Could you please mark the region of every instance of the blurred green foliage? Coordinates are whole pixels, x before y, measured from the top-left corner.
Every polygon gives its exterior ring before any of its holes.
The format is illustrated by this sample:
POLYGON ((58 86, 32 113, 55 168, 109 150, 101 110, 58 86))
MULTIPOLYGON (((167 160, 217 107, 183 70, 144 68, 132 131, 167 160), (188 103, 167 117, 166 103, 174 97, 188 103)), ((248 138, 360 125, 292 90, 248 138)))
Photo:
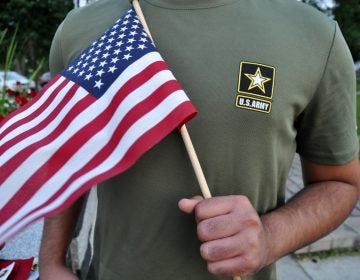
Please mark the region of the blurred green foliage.
MULTIPOLYGON (((18 30, 16 38, 18 44, 16 53, 14 59, 14 63, 13 68, 19 72, 28 75, 34 72, 38 67, 42 60, 46 59, 45 65, 48 65, 47 60, 52 39, 57 28, 68 12, 74 5, 72 0, 64 0, 60 1, 56 0, 4 0, 0 2, 0 32, 6 30, 8 34, 14 34, 18 26, 18 30)), ((0 67, 3 68, 4 66, 7 48, 11 41, 11 35, 5 37, 0 47, 0 67)))
POLYGON ((360 60, 360 5, 358 0, 340 0, 335 8, 333 12, 335 17, 339 24, 343 34, 349 46, 351 52, 355 61, 360 60))
POLYGON ((321 11, 332 17, 337 21, 346 40, 352 54, 354 61, 360 60, 360 7, 359 0, 338 0, 334 1, 324 0, 300 0, 306 3, 315 7, 321 11))

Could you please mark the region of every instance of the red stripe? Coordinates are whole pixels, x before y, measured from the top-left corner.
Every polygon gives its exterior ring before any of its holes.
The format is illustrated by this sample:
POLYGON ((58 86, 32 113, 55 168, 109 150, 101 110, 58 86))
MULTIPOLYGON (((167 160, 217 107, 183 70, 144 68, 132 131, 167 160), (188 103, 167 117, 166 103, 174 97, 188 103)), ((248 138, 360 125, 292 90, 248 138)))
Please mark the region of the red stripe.
MULTIPOLYGON (((104 181, 124 171, 130 167, 147 151, 159 142, 179 125, 185 123, 190 118, 195 117, 196 111, 190 101, 188 101, 183 103, 176 108, 165 118, 159 123, 145 133, 133 144, 124 157, 118 164, 109 170, 87 181, 80 187, 63 203, 57 208, 46 213, 41 216, 49 216, 57 214, 67 208, 93 186, 100 182, 104 181)), ((33 213, 47 206, 60 196, 66 188, 62 188, 48 201, 30 213, 33 213)), ((39 217, 35 217, 30 223, 36 220, 39 217)), ((65 184, 68 185, 69 181, 65 184)))
MULTIPOLYGON (((38 149, 47 145, 56 139, 69 125, 73 120, 74 117, 84 110, 94 102, 96 101, 95 97, 88 95, 77 103, 73 107, 68 114, 49 135, 38 141, 30 145, 21 151, 11 158, 0 167, 0 187, 9 175, 30 156, 38 149)), ((46 173, 41 176, 46 176, 46 173)), ((26 170, 23 171, 26 172, 26 170)))
POLYGON ((42 130, 51 123, 66 105, 73 97, 75 93, 79 87, 78 85, 74 84, 58 105, 50 112, 50 114, 34 127, 21 133, 10 140, 0 147, 0 156, 9 149, 13 146, 25 139, 33 135, 42 130))
POLYGON ((150 149, 176 128, 181 126, 187 121, 192 118, 197 114, 196 110, 190 101, 186 101, 180 105, 175 109, 165 118, 159 123, 155 126, 142 135, 131 147, 122 161, 114 168, 117 171, 113 175, 117 173, 123 172, 136 162, 144 153, 150 149))
MULTIPOLYGON (((103 128, 110 119, 123 99, 130 93, 149 79, 158 72, 164 69, 165 64, 156 62, 149 66, 142 72, 130 79, 118 93, 112 101, 107 109, 106 114, 101 114, 95 118, 92 122, 83 127, 68 139, 66 143, 55 152, 49 160, 34 173, 24 185, 10 200, 3 208, 2 213, 5 217, 9 217, 19 209, 38 189, 62 167, 75 152, 95 134, 103 128)), ((17 155, 13 162, 20 163, 30 155, 26 154, 25 157, 17 155)), ((10 171, 3 177, 1 173, 0 177, 0 183, 19 165, 12 165, 10 171)), ((34 151, 45 145, 42 140, 38 145, 32 145, 31 150, 34 151)), ((47 143, 49 143, 59 135, 55 135, 55 137, 47 137, 47 143)), ((3 218, 1 218, 0 221, 1 222, 3 218)))
MULTIPOLYGON (((66 128, 79 112, 83 111, 87 106, 87 104, 91 103, 95 100, 90 99, 91 102, 80 102, 83 106, 72 109, 64 119, 52 133, 47 137, 36 143, 34 143, 14 156, 11 160, 12 164, 7 163, 0 167, 2 172, 0 172, 0 185, 4 182, 5 178, 11 174, 26 158, 32 154, 32 152, 50 143, 59 136, 61 132, 65 130, 66 128)), ((148 80, 159 71, 166 69, 167 65, 163 62, 155 62, 147 67, 144 71, 138 74, 131 79, 118 91, 110 105, 106 110, 106 116, 98 116, 98 118, 111 117, 119 105, 124 99, 127 96, 134 90, 148 80)), ((99 119, 96 119, 88 125, 90 130, 86 131, 94 134, 102 128, 107 123, 106 119, 102 125, 98 123, 99 119)), ((81 133, 79 138, 87 141, 81 133)), ((74 140, 79 142, 79 139, 74 140)), ((87 134, 91 137, 90 133, 87 134)), ((95 114, 99 112, 94 112, 95 114)))
MULTIPOLYGON (((24 161, 39 148, 45 146, 54 141, 68 126, 79 113, 84 110, 94 102, 97 101, 95 97, 89 94, 72 108, 72 109, 69 113, 52 133, 38 142, 34 143, 23 150, 17 155, 13 157, 2 166, 0 168, 0 187, 9 175, 14 172, 20 164, 24 161)), ((39 177, 34 178, 34 174, 30 177, 35 179, 32 186, 24 184, 12 198, 7 203, 0 211, 0 224, 4 223, 8 219, 27 202, 30 197, 41 187, 41 182, 49 178, 48 170, 42 168, 42 173, 36 172, 34 173, 39 177)))
POLYGON ((72 203, 94 185, 104 181, 118 174, 123 172, 132 166, 145 152, 149 150, 158 143, 166 136, 181 124, 180 126, 188 120, 196 115, 196 111, 190 101, 186 101, 173 110, 169 115, 156 125, 150 129, 135 141, 133 145, 129 149, 121 161, 108 171, 101 174, 89 180, 70 197, 68 202, 65 203, 66 206, 62 206, 58 209, 64 209, 72 203))
MULTIPOLYGON (((17 128, 18 127, 24 124, 29 122, 39 115, 46 109, 56 96, 60 90, 64 87, 65 87, 68 82, 67 80, 64 80, 58 87, 54 89, 54 91, 50 94, 45 102, 30 115, 19 120, 12 124, 2 132, 0 136, 0 140, 1 140, 7 135, 17 128)), ((29 108, 36 103, 37 100, 43 95, 44 95, 45 91, 41 91, 34 99, 22 107, 21 107, 12 114, 11 114, 9 119, 6 122, 6 123, 12 119, 14 117, 23 112, 29 108)))
POLYGON ((119 101, 122 101, 131 93, 143 84, 145 83, 158 73, 164 70, 168 70, 168 67, 164 61, 157 61, 149 65, 139 73, 135 75, 126 82, 115 94, 121 96, 121 100, 119 101))
MULTIPOLYGON (((116 112, 111 112, 111 114, 102 114, 93 121, 79 131, 72 137, 61 147, 54 154, 42 167, 40 167, 24 185, 25 187, 21 188, 4 207, 2 211, 5 216, 10 216, 18 210, 12 207, 8 209, 7 204, 12 206, 16 203, 20 206, 26 203, 38 190, 38 186, 46 183, 47 179, 52 177, 72 156, 78 150, 96 133, 104 127, 110 120, 110 117, 116 112), (45 179, 41 174, 46 174, 45 179), (97 131, 93 130, 98 127, 97 131), (43 181, 39 180, 43 177, 43 181)), ((71 176, 71 177, 58 192, 58 195, 55 194, 54 199, 59 195, 75 180, 79 177, 95 168, 105 160, 112 152, 128 129, 140 118, 149 112, 174 91, 181 89, 177 81, 173 80, 166 83, 157 89, 154 93, 131 109, 125 117, 120 122, 114 134, 110 136, 111 140, 107 145, 90 160, 88 164, 80 170, 71 176)), ((112 102, 113 107, 117 108, 116 104, 112 102)))
POLYGON ((11 118, 26 110, 34 104, 37 99, 39 99, 48 88, 53 84, 57 82, 57 80, 62 76, 58 75, 57 75, 44 86, 39 93, 37 93, 35 97, 29 102, 23 106, 14 111, 5 119, 0 123, 0 128, 7 123, 10 119, 11 118))

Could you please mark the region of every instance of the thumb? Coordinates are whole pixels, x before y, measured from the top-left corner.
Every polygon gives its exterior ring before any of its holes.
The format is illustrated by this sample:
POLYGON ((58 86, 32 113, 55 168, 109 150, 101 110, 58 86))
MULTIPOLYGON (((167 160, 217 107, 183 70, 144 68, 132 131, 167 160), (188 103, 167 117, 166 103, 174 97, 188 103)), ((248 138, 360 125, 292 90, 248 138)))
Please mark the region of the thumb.
POLYGON ((180 209, 182 211, 189 214, 193 212, 197 204, 203 200, 204 198, 200 196, 194 196, 194 197, 190 199, 185 199, 187 198, 182 199, 178 202, 178 206, 180 209))

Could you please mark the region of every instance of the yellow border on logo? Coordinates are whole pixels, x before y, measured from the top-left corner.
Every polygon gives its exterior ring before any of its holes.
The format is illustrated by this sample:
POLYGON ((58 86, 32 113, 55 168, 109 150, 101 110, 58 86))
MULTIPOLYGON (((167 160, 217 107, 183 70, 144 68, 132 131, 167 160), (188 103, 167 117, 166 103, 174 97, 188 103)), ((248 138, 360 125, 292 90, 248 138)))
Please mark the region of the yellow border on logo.
POLYGON ((238 79, 238 86, 237 90, 239 94, 241 93, 254 96, 259 97, 260 95, 252 93, 241 91, 240 90, 240 83, 242 71, 242 64, 245 63, 254 65, 258 66, 262 66, 272 68, 274 72, 273 73, 271 90, 271 94, 270 97, 265 96, 261 96, 262 98, 271 99, 273 98, 273 94, 275 85, 275 80, 276 68, 272 66, 264 64, 257 63, 245 61, 241 61, 243 62, 240 62, 239 72, 238 79))
POLYGON ((256 98, 244 96, 242 95, 237 95, 236 100, 236 104, 234 105, 238 108, 242 108, 254 111, 265 113, 269 114, 271 112, 272 106, 272 102, 269 101, 256 98), (262 102, 268 103, 269 105, 269 107, 267 111, 254 108, 245 106, 238 105, 239 101, 239 98, 246 98, 262 102))

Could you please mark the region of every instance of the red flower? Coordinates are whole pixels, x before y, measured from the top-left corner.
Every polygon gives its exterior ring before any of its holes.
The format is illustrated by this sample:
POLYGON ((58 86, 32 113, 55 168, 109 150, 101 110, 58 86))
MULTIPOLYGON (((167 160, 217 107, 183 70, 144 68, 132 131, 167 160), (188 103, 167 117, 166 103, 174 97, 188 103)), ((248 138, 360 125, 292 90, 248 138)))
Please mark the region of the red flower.
POLYGON ((22 106, 28 102, 27 98, 23 96, 19 95, 16 95, 15 98, 16 103, 17 103, 21 106, 22 106))
POLYGON ((15 91, 9 88, 7 88, 6 91, 6 93, 13 95, 16 93, 15 91))
POLYGON ((16 81, 16 86, 20 86, 21 84, 21 82, 20 81, 16 81))
MULTIPOLYGON (((5 117, 1 115, 0 116, 0 122, 5 119, 5 117)), ((0 245, 0 249, 1 251, 1 247, 0 245)))
POLYGON ((37 94, 35 90, 33 89, 31 89, 29 93, 29 96, 30 94, 31 98, 34 98, 36 95, 37 94))

